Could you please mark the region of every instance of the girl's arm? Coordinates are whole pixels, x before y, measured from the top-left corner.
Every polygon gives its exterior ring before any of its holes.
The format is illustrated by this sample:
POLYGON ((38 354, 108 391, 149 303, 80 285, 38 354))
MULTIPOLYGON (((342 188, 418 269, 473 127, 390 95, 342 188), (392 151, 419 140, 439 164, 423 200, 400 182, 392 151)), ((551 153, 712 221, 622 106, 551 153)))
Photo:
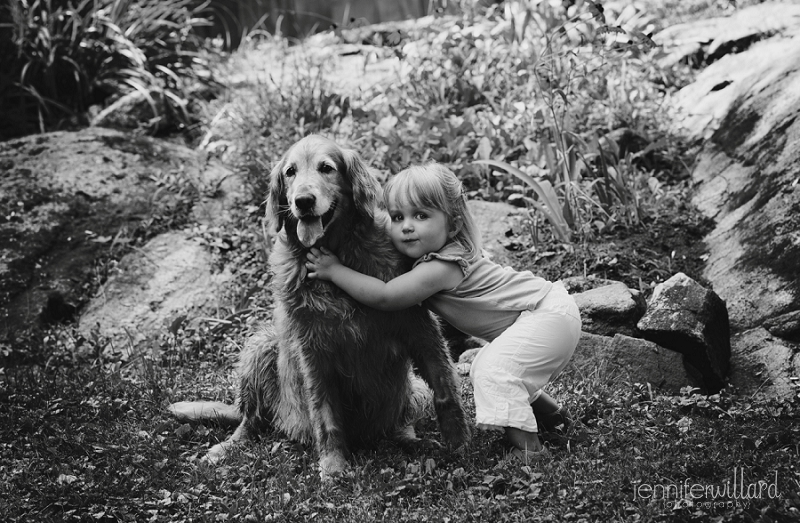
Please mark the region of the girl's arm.
POLYGON ((433 260, 420 264, 410 271, 387 282, 355 271, 341 264, 337 257, 326 250, 313 249, 309 252, 307 261, 308 277, 331 281, 359 302, 382 311, 392 311, 404 309, 419 303, 437 292, 455 287, 463 277, 460 267, 455 263, 438 260, 433 260))

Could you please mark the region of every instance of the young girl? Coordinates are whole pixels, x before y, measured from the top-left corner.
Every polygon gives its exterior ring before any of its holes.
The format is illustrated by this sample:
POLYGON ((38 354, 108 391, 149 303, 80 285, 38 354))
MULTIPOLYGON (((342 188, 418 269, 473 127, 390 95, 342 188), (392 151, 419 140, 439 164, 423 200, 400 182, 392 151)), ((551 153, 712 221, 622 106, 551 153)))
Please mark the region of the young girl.
POLYGON ((416 260, 412 270, 388 282, 359 273, 344 266, 327 250, 312 249, 308 256, 308 277, 332 281, 359 302, 383 311, 398 310, 425 302, 427 306, 461 331, 490 342, 477 353, 472 365, 470 376, 473 383, 478 428, 503 429, 519 457, 539 457, 543 448, 537 433, 540 424, 546 431, 571 422, 565 411, 542 389, 565 368, 577 344, 581 329, 579 310, 561 282, 552 283, 527 271, 519 272, 501 266, 482 256, 478 232, 468 211, 461 183, 453 173, 442 165, 432 163, 406 169, 390 179, 384 190, 384 198, 391 220, 388 233, 394 246, 403 254, 416 260))

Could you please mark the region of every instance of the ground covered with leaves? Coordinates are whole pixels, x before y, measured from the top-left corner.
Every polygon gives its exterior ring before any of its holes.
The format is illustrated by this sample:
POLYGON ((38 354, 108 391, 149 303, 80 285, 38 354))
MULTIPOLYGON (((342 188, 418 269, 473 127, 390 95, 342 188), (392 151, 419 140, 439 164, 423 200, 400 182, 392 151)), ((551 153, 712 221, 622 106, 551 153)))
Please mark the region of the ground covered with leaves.
MULTIPOLYGON (((351 473, 332 484, 320 483, 314 450, 292 443, 280 434, 264 434, 260 440, 233 454, 222 466, 208 467, 197 459, 231 430, 213 425, 187 425, 170 419, 163 408, 170 398, 233 399, 230 363, 236 356, 237 343, 219 338, 214 345, 227 348, 213 354, 198 350, 189 356, 177 345, 135 377, 111 363, 96 361, 90 365, 6 368, 0 400, 0 480, 4 521, 577 521, 673 521, 780 522, 800 520, 797 405, 756 403, 728 392, 706 397, 687 389, 679 396, 663 396, 643 385, 608 382, 599 368, 591 377, 567 373, 551 390, 580 419, 579 429, 547 438, 551 459, 529 464, 505 460, 508 447, 498 433, 478 432, 468 449, 458 452, 424 446, 409 450, 385 442, 354 452, 351 473)), ((440 440, 432 417, 418 424, 420 437, 440 440)), ((467 379, 463 386, 465 403, 471 411, 471 388, 467 379)))

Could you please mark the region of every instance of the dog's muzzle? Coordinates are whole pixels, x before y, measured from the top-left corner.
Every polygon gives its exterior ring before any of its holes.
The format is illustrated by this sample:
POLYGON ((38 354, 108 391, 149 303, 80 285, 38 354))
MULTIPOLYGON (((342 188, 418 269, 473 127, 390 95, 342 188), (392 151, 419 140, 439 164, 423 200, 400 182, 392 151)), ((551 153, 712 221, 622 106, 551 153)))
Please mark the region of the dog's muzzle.
MULTIPOLYGON (((311 247, 323 236, 326 228, 332 220, 337 206, 337 201, 334 200, 327 211, 321 216, 311 214, 307 214, 299 217, 297 228, 298 239, 304 247, 311 247)), ((309 197, 300 197, 295 199, 295 204, 299 210, 303 211, 303 205, 310 205, 306 200, 311 199, 310 207, 312 208, 316 202, 313 196, 309 197)))

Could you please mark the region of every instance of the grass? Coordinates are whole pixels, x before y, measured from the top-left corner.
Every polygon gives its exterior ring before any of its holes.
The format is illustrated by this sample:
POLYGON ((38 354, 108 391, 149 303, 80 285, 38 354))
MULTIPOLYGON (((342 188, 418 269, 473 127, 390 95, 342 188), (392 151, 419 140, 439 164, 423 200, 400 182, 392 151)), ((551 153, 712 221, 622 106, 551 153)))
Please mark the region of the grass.
MULTIPOLYGON (((797 405, 758 404, 728 392, 709 398, 687 391, 676 397, 661 395, 643 385, 617 382, 598 368, 585 375, 573 368, 554 384, 553 392, 583 423, 586 435, 550 441, 552 460, 531 466, 503 462, 507 446, 496 433, 478 432, 469 448, 459 454, 441 449, 402 450, 387 442, 354 453, 351 473, 330 486, 320 483, 313 449, 296 445, 278 434, 267 434, 214 469, 201 464, 196 458, 230 431, 211 425, 186 426, 167 417, 164 408, 168 400, 182 398, 233 399, 230 363, 237 353, 236 338, 218 338, 209 346, 224 347, 211 353, 200 350, 188 354, 178 345, 164 352, 159 361, 143 361, 138 374, 100 360, 67 366, 31 366, 6 368, 1 399, 0 489, 6 521, 528 521, 800 521, 797 405), (774 500, 763 487, 759 499, 724 499, 726 506, 678 506, 688 489, 724 488, 736 472, 743 475, 743 484, 776 483, 774 500), (646 499, 651 492, 667 500, 646 499)), ((418 425, 420 436, 438 441, 437 425, 429 418, 418 425)), ((465 403, 471 406, 471 387, 466 379, 463 386, 465 403)))
MULTIPOLYGON (((482 54, 468 50, 482 38, 463 19, 449 30, 453 40, 421 58, 409 84, 395 85, 380 92, 340 93, 320 73, 325 64, 301 53, 284 62, 296 74, 266 79, 251 88, 248 98, 224 97, 204 107, 211 121, 217 114, 231 121, 231 129, 217 143, 250 183, 253 197, 222 226, 195 231, 216 255, 219 265, 235 272, 237 283, 222 301, 232 307, 198 326, 176 325, 162 336, 149 355, 138 355, 128 364, 102 355, 100 339, 84 339, 68 324, 32 337, 24 359, 3 358, 0 366, 0 507, 6 521, 555 521, 703 521, 736 522, 800 521, 799 402, 764 402, 730 391, 708 398, 688 389, 675 397, 613 377, 605 368, 569 369, 550 389, 581 421, 585 431, 548 441, 553 459, 531 466, 503 461, 508 447, 497 433, 477 432, 471 445, 460 453, 424 446, 405 451, 386 441, 353 454, 351 473, 332 485, 321 485, 313 449, 295 444, 271 432, 212 469, 197 459, 231 432, 221 426, 180 424, 167 416, 165 406, 184 399, 234 400, 232 368, 246 335, 271 316, 261 226, 265 171, 288 145, 307 132, 324 132, 359 148, 372 165, 389 171, 426 158, 442 160, 460 173, 474 196, 503 201, 518 193, 533 200, 536 192, 509 175, 492 174, 472 164, 473 160, 496 159, 535 175, 534 164, 564 196, 569 181, 584 213, 573 232, 581 241, 570 247, 554 235, 535 211, 512 238, 520 250, 517 263, 550 278, 586 273, 616 278, 645 291, 677 271, 696 275, 703 224, 684 203, 686 192, 685 169, 676 160, 687 152, 661 133, 660 92, 681 86, 691 73, 655 71, 645 55, 626 54, 604 75, 616 89, 602 92, 595 77, 585 76, 572 89, 559 119, 515 119, 515 101, 535 92, 534 84, 511 75, 521 42, 512 40, 482 54), (575 164, 584 166, 586 175, 612 176, 591 163, 593 129, 631 126, 660 138, 661 163, 639 164, 636 156, 616 164, 605 201, 590 205, 592 189, 571 178, 575 164), (738 473, 743 485, 761 491, 754 499, 724 497, 724 505, 687 504, 687 494, 730 484, 738 473), (557 129, 569 131, 570 145, 550 157, 537 144, 555 144, 557 129), (479 84, 468 74, 477 66, 497 73, 494 84, 479 84), (442 75, 454 82, 446 97, 436 86, 442 75), (657 73, 663 81, 657 89, 648 83, 657 73)), ((652 13, 679 17, 718 8, 715 2, 665 3, 652 13)), ((417 427, 421 437, 439 440, 437 425, 428 418, 417 427)), ((470 383, 463 383, 463 401, 473 415, 470 383)), ((480 23, 503 23, 501 15, 480 23)), ((567 84, 578 78, 565 71, 567 84)))

